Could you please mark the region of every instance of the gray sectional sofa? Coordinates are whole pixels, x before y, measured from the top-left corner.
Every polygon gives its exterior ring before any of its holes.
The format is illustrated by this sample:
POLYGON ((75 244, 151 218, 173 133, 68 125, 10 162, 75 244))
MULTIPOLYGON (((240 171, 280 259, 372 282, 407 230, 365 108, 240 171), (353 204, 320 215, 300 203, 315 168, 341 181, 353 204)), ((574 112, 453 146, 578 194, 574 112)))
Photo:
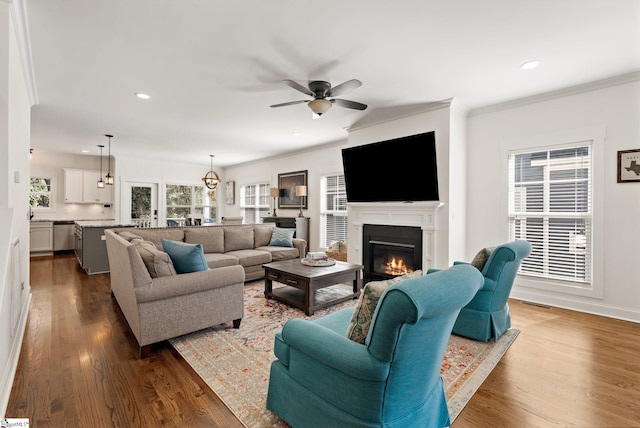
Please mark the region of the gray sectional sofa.
POLYGON ((234 328, 239 328, 244 311, 243 289, 244 282, 264 277, 263 264, 273 261, 304 257, 306 253, 306 241, 293 238, 290 247, 270 245, 273 224, 257 224, 253 225, 234 225, 152 228, 117 228, 105 230, 110 269, 112 293, 121 309, 140 348, 140 357, 149 355, 152 344, 232 320, 234 328), (206 265, 202 271, 178 274, 162 245, 162 238, 189 244, 202 244, 206 265))

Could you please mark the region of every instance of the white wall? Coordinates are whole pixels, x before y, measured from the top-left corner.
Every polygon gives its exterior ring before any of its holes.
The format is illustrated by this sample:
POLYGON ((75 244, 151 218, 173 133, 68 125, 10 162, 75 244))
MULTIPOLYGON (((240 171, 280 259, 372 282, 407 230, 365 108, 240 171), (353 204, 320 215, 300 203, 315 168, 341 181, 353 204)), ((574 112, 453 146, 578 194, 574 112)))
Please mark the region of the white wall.
POLYGON ((28 158, 30 142, 30 102, 12 18, 15 6, 0 1, 0 419, 4 416, 17 364, 30 301, 29 270, 29 228, 28 213, 29 165, 28 158), (14 259, 12 255, 13 244, 19 240, 19 252, 14 259), (16 283, 12 282, 14 265, 19 269, 16 283))
POLYGON ((468 137, 467 191, 468 195, 467 248, 466 260, 472 258, 478 249, 503 242, 508 235, 506 211, 505 207, 506 189, 501 173, 505 167, 504 148, 521 140, 597 128, 605 130, 604 159, 599 159, 602 170, 603 183, 593 183, 601 190, 601 218, 595 219, 603 237, 595 243, 603 256, 598 262, 602 266, 600 274, 603 282, 604 298, 596 298, 525 287, 517 283, 511 296, 531 301, 640 322, 640 267, 637 244, 640 240, 640 183, 617 183, 617 150, 640 149, 640 82, 636 81, 503 110, 473 115, 469 118, 468 137))

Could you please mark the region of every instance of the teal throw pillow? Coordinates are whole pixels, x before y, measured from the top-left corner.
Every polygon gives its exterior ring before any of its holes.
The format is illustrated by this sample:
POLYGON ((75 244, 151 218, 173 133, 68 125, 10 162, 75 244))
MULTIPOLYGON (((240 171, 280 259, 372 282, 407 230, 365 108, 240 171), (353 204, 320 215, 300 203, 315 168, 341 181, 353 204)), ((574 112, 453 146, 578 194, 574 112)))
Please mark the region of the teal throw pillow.
POLYGON ((293 243, 292 239, 296 229, 281 228, 277 227, 272 227, 272 234, 269 246, 289 247, 293 247, 293 243))
POLYGON ((170 257, 176 271, 179 274, 208 270, 208 266, 204 254, 202 244, 188 244, 183 242, 170 240, 162 238, 162 245, 164 250, 170 257))

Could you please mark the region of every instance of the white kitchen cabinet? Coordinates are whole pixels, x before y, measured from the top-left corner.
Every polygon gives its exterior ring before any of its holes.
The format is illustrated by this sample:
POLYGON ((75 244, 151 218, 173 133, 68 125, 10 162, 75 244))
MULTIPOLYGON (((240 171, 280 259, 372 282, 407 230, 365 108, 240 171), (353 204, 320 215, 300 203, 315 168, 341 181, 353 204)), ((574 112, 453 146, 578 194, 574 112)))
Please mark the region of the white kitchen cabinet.
POLYGON ((30 253, 45 252, 49 252, 53 251, 53 222, 45 221, 40 222, 30 222, 30 253))
POLYGON ((105 185, 105 188, 97 189, 97 181, 100 176, 99 171, 71 169, 64 168, 65 192, 65 203, 111 203, 111 186, 105 185))
POLYGON ((97 182, 100 177, 100 173, 97 171, 89 171, 85 170, 83 173, 83 202, 88 203, 111 203, 111 186, 106 185, 102 188, 97 188, 97 182))
POLYGON ((68 169, 64 168, 64 203, 83 203, 83 171, 74 169, 68 169))

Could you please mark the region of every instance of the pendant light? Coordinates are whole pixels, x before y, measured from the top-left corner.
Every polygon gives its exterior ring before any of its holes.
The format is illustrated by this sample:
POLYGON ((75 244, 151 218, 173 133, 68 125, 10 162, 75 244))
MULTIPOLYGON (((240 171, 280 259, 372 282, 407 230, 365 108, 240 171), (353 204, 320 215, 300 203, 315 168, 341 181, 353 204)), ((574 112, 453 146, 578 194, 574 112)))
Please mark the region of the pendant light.
POLYGON ((102 150, 104 146, 105 145, 98 145, 98 146, 100 149, 100 173, 99 178, 97 181, 97 188, 104 188, 105 186, 105 184, 102 178, 102 150))
POLYGON ((211 189, 215 189, 220 182, 220 178, 217 173, 213 170, 212 162, 214 155, 210 155, 210 171, 206 173, 205 177, 202 179, 204 182, 207 188, 211 189))
POLYGON ((113 185, 114 183, 114 179, 111 173, 111 157, 110 152, 111 142, 111 138, 113 138, 113 135, 105 134, 106 138, 107 136, 109 141, 108 146, 108 172, 106 176, 105 177, 105 184, 108 185, 113 185))

